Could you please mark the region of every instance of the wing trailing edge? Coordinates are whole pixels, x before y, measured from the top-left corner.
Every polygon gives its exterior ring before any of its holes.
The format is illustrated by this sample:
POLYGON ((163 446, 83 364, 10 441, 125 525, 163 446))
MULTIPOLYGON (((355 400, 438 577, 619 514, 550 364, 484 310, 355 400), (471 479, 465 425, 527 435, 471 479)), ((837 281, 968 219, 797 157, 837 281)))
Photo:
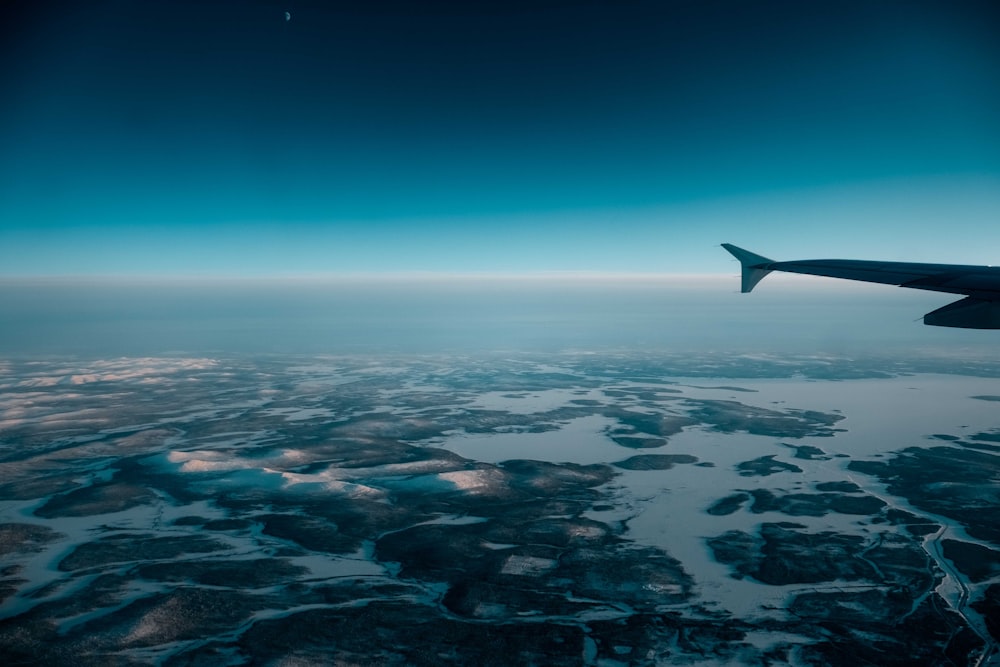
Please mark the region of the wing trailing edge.
POLYGON ((934 326, 979 329, 1000 329, 1000 301, 989 301, 967 297, 926 314, 923 318, 924 324, 934 326))

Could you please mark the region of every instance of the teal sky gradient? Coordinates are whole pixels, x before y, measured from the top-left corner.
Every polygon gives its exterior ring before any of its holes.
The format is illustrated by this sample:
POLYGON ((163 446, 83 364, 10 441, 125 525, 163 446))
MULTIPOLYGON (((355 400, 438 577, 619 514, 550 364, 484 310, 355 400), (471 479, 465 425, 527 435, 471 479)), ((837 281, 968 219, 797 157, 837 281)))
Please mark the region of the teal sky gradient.
POLYGON ((0 275, 272 275, 368 272, 732 272, 717 243, 728 240, 777 258, 832 256, 996 264, 1000 242, 1000 13, 991 2, 782 3, 778 2, 536 3, 395 3, 165 2, 21 3, 4 31, 0 123, 0 275))

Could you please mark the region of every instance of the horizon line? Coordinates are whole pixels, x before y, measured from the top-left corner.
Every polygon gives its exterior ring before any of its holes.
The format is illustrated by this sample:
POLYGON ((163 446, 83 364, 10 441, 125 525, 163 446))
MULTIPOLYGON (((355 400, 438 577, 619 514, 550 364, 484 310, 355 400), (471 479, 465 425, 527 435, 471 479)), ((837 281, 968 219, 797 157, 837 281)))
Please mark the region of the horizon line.
MULTIPOLYGON (((641 287, 667 289, 687 288, 691 289, 724 288, 729 285, 736 294, 740 292, 740 276, 738 272, 728 273, 576 271, 489 272, 396 271, 392 272, 334 272, 258 275, 221 274, 211 275, 183 274, 66 274, 44 275, 0 275, 0 288, 33 287, 120 287, 167 286, 185 287, 204 286, 257 286, 264 287, 287 286, 405 286, 470 287, 476 285, 527 285, 531 284, 569 286, 641 287)), ((828 292, 887 291, 888 285, 862 282, 834 280, 818 276, 795 274, 776 274, 767 278, 771 288, 828 292)))
POLYGON ((444 271, 415 270, 411 271, 365 271, 274 273, 268 274, 218 273, 190 273, 186 274, 170 273, 105 273, 27 274, 0 274, 0 283, 89 281, 96 282, 136 281, 145 282, 237 282, 363 281, 386 282, 416 280, 432 282, 437 281, 466 280, 497 281, 552 280, 578 281, 601 280, 632 281, 657 281, 730 279, 739 274, 668 272, 603 271, 576 270, 500 271, 444 271))

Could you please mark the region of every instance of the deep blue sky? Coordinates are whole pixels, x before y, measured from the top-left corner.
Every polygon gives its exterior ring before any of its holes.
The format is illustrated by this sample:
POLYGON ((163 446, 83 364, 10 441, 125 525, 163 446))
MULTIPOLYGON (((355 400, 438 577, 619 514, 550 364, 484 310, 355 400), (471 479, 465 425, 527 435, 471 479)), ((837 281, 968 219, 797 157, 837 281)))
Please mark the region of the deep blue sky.
POLYGON ((837 256, 996 264, 1000 240, 1000 6, 993 2, 379 2, 130 1, 56 3, 34 0, 8 6, 3 20, 0 68, 0 274, 226 275, 409 271, 462 272, 578 271, 719 273, 736 270, 715 243, 731 241, 779 259, 837 256))

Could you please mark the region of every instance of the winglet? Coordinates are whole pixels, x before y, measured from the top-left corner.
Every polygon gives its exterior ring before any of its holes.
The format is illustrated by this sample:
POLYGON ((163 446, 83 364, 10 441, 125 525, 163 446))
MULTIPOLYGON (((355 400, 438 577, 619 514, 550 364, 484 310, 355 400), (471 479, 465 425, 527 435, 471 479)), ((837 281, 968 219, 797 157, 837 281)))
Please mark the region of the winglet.
POLYGON ((722 247, 739 260, 741 264, 742 276, 741 293, 750 293, 758 282, 771 272, 770 265, 774 264, 774 260, 758 255, 728 243, 722 243, 722 247))

